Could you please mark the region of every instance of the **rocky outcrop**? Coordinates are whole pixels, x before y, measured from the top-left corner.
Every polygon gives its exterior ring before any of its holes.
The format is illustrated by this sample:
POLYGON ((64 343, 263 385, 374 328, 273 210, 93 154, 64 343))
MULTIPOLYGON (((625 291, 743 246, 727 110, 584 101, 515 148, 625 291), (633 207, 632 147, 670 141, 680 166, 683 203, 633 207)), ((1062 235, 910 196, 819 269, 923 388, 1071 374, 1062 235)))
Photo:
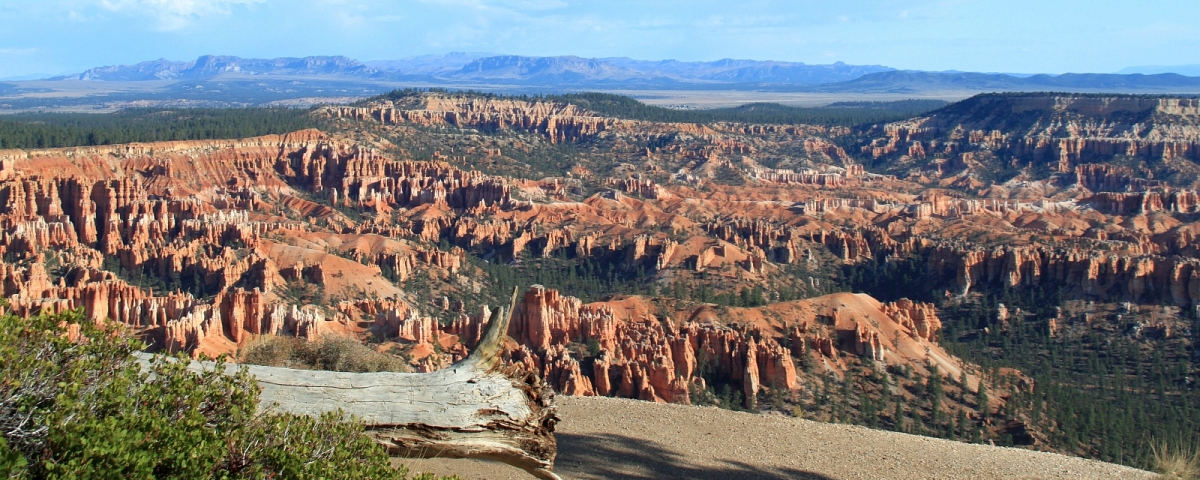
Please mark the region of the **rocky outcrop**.
MULTIPOLYGON (((739 386, 751 403, 758 393, 776 391, 788 392, 800 388, 796 366, 798 356, 821 355, 838 364, 840 338, 846 339, 845 349, 879 361, 924 362, 924 349, 921 358, 907 358, 892 341, 898 337, 937 349, 936 340, 941 324, 932 305, 904 300, 883 305, 854 296, 833 296, 776 307, 812 311, 813 306, 839 319, 827 326, 817 317, 800 318, 788 329, 775 330, 762 327, 691 320, 680 322, 643 313, 618 314, 615 305, 606 301, 588 305, 553 290, 536 285, 522 295, 512 321, 522 323, 508 332, 520 345, 511 354, 511 361, 541 373, 559 392, 576 395, 615 396, 661 402, 690 403, 693 383, 705 383, 700 375, 739 386), (593 347, 595 351, 584 354, 572 345, 593 347), (843 328, 852 333, 849 337, 841 333, 843 328), (887 336, 884 331, 899 332, 887 336), (842 308, 833 307, 840 300, 842 308)), ((483 316, 461 316, 445 331, 457 333, 478 328, 483 316)), ((644 311, 637 296, 622 300, 623 310, 644 311)), ((683 318, 705 318, 707 310, 676 312, 683 318)))
POLYGON ((399 108, 389 103, 380 103, 365 107, 327 107, 324 111, 329 117, 376 121, 386 124, 409 124, 427 126, 439 126, 443 125, 472 128, 484 131, 497 131, 513 129, 542 134, 552 142, 574 141, 603 131, 620 121, 612 118, 602 117, 569 104, 536 101, 499 100, 452 96, 427 96, 420 108, 408 109, 399 108))
POLYGON ((589 328, 582 325, 579 313, 582 304, 577 298, 560 296, 558 290, 548 290, 540 286, 533 286, 523 297, 514 310, 512 323, 510 324, 509 335, 524 344, 538 351, 545 350, 553 344, 561 344, 580 338, 581 330, 589 328))
MULTIPOLYGON (((967 152, 998 152, 1020 164, 1046 165, 1060 173, 1075 173, 1078 166, 1104 161, 1117 156, 1160 162, 1178 159, 1200 161, 1200 127, 1195 120, 1195 99, 1124 96, 1051 95, 1045 94, 984 94, 955 104, 927 116, 888 124, 867 133, 872 139, 860 146, 860 151, 875 158, 902 156, 912 159, 945 159, 967 152)), ((1077 174, 1085 188, 1106 190, 1125 188, 1130 181, 1104 173, 1086 170, 1077 174)))
MULTIPOLYGON (((938 331, 942 329, 942 324, 936 313, 934 305, 926 303, 916 302, 906 299, 902 299, 896 302, 883 304, 883 311, 908 330, 912 336, 932 342, 936 341, 938 331)), ((869 349, 878 350, 878 346, 868 346, 869 349)), ((874 343, 878 344, 878 338, 874 338, 874 343)))
POLYGON ((1114 215, 1134 215, 1158 212, 1195 213, 1200 210, 1197 192, 1190 190, 1176 190, 1161 192, 1148 191, 1125 193, 1101 192, 1082 200, 1081 203, 1088 205, 1103 213, 1114 215))
POLYGON ((1147 300, 1166 299, 1178 305, 1191 305, 1200 303, 1200 277, 1197 273, 1197 261, 1192 257, 1129 256, 1095 251, 1056 249, 1041 247, 1004 247, 987 250, 961 249, 939 246, 931 251, 928 262, 929 271, 947 278, 954 278, 962 293, 977 285, 992 284, 1008 287, 1036 285, 1074 289, 1083 294, 1111 301, 1115 299, 1147 300))
POLYGON ((813 171, 794 172, 790 170, 776 169, 759 169, 750 172, 750 177, 766 182, 774 183, 789 184, 807 185, 827 187, 839 187, 845 185, 844 176, 839 173, 821 173, 813 171))
POLYGON ((411 317, 412 309, 387 299, 357 304, 345 312, 330 313, 317 307, 292 305, 279 295, 292 282, 309 282, 327 288, 363 290, 359 281, 375 285, 367 290, 382 297, 399 292, 381 277, 384 266, 393 277, 404 281, 419 267, 455 273, 462 265, 464 252, 407 246, 367 234, 354 237, 356 242, 394 245, 383 249, 354 248, 346 253, 369 268, 337 258, 326 261, 296 261, 295 254, 319 259, 325 253, 283 245, 263 237, 284 238, 306 235, 311 224, 258 212, 292 208, 352 231, 375 230, 377 226, 359 227, 334 208, 298 198, 330 191, 333 207, 366 209, 431 207, 477 209, 509 203, 506 181, 429 162, 398 162, 375 155, 372 151, 337 143, 317 131, 249 139, 9 152, 3 164, 6 180, 0 181, 0 248, 8 259, 33 262, 29 268, 1 267, 5 295, 16 296, 13 307, 25 314, 82 307, 92 320, 110 319, 148 330, 164 347, 198 353, 227 353, 256 335, 289 334, 313 338, 329 328, 346 330, 351 317, 376 316, 394 329, 387 334, 420 342, 431 342, 429 321, 411 317), (366 277, 345 281, 345 269, 361 271, 366 277), (130 284, 147 280, 162 293, 130 284), (53 281, 41 264, 54 262, 53 281))
POLYGON ((1139 178, 1135 178, 1133 170, 1129 168, 1100 163, 1101 164, 1084 164, 1076 166, 1075 171, 1077 184, 1092 191, 1103 192, 1139 191, 1161 186, 1161 182, 1139 178))

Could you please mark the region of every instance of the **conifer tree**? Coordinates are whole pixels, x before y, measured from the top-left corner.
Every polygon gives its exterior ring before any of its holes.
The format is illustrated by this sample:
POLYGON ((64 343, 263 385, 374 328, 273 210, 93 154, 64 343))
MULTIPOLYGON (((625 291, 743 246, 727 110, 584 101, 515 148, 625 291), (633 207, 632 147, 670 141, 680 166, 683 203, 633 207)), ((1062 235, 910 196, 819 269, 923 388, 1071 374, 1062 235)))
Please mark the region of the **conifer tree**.
POLYGON ((988 406, 988 396, 986 384, 980 379, 977 395, 977 401, 978 407, 981 413, 985 418, 990 415, 990 410, 988 406))

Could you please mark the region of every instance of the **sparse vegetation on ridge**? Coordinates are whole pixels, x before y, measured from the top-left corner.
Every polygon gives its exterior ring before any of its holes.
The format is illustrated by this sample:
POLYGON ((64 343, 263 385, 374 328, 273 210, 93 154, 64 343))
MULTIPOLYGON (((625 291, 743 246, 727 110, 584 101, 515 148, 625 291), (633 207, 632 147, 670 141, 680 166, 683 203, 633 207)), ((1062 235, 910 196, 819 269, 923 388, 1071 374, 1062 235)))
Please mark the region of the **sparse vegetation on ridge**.
POLYGON ((627 119, 660 122, 700 123, 729 122, 767 124, 810 124, 853 125, 894 121, 922 114, 946 105, 942 100, 905 100, 893 102, 840 102, 824 107, 797 107, 765 102, 750 103, 736 107, 696 110, 680 110, 646 104, 632 97, 606 93, 592 92, 540 95, 510 95, 470 91, 454 91, 443 89, 401 89, 360 102, 366 104, 374 100, 403 101, 427 93, 474 96, 491 99, 539 100, 573 104, 601 115, 627 119))

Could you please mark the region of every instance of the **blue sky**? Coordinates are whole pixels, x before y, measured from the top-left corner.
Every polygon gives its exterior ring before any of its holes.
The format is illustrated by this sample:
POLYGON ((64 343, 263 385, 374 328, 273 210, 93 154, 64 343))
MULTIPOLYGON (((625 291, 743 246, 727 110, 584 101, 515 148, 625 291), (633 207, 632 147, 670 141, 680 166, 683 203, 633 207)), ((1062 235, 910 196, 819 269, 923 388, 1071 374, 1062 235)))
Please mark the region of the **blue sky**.
POLYGON ((0 77, 81 71, 92 66, 133 63, 158 58, 189 60, 203 54, 231 54, 250 58, 339 54, 362 60, 394 59, 423 54, 462 51, 542 55, 625 56, 642 59, 708 60, 738 58, 826 63, 880 64, 905 69, 1022 72, 1113 72, 1132 65, 1200 65, 1200 0, 1087 1, 1067 0, 790 1, 770 0, 715 1, 569 0, 0 0, 0 77))

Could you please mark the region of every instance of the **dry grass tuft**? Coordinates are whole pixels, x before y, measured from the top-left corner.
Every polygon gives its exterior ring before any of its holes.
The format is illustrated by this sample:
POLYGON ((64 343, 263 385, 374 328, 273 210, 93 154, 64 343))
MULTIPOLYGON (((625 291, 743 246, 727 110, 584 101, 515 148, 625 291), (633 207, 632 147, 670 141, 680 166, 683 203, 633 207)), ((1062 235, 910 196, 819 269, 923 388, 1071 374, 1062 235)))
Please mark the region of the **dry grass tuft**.
POLYGON ((293 363, 292 357, 297 345, 300 340, 295 338, 274 336, 264 336, 254 339, 250 343, 240 347, 237 356, 239 363, 279 367, 297 368, 293 363))
POLYGON ((241 363, 292 368, 351 372, 377 372, 381 371, 404 372, 409 370, 403 359, 389 354, 377 352, 354 338, 340 335, 327 335, 312 341, 291 337, 275 336, 264 336, 243 348, 239 353, 241 363))
POLYGON ((1200 480, 1200 450, 1193 446, 1185 446, 1183 442, 1178 442, 1174 445, 1163 440, 1152 443, 1153 462, 1154 470, 1161 475, 1163 479, 1174 480, 1200 480))

